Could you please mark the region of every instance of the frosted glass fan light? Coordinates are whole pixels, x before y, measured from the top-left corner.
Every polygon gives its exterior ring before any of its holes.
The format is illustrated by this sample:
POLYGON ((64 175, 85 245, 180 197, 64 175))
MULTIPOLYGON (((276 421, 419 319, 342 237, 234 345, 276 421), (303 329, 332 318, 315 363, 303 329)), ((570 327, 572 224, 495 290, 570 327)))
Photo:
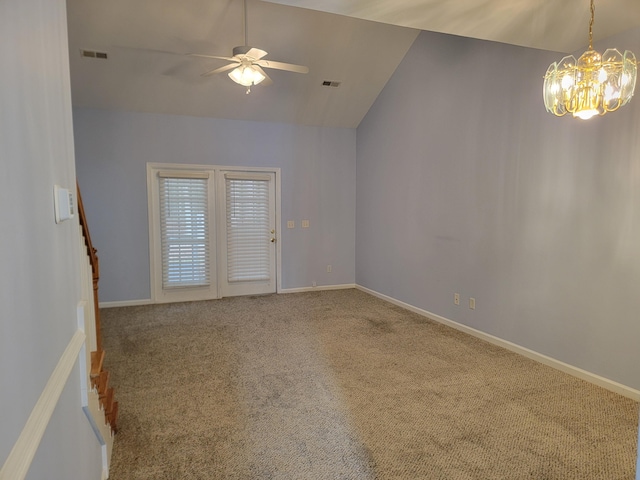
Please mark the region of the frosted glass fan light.
POLYGON ((233 81, 241 85, 248 87, 259 84, 261 82, 265 79, 264 75, 256 69, 249 65, 246 66, 240 66, 235 69, 227 75, 233 80, 233 81))

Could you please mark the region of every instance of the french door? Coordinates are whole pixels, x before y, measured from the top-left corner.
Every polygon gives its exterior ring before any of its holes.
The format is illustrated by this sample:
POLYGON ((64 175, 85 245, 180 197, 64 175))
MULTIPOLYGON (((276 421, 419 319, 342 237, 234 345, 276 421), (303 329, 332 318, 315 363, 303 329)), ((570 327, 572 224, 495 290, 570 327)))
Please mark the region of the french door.
POLYGON ((277 170, 269 171, 258 169, 235 169, 205 166, 148 164, 147 170, 149 209, 152 297, 158 303, 210 299, 228 296, 272 293, 276 291, 277 252, 276 191, 277 170))
POLYGON ((219 177, 219 190, 224 192, 220 217, 224 217, 224 221, 219 223, 222 239, 219 243, 220 274, 218 277, 221 296, 230 296, 271 293, 276 291, 276 246, 275 197, 275 173, 224 171, 219 177))

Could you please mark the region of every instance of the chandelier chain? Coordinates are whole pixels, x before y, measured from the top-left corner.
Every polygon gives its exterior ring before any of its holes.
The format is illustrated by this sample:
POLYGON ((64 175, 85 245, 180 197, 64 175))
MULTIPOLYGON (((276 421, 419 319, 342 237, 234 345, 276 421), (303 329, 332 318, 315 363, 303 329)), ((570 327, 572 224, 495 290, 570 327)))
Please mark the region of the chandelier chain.
POLYGON ((590 5, 590 12, 591 14, 589 26, 589 49, 591 50, 593 49, 592 45, 593 29, 594 20, 595 12, 595 7, 594 0, 591 0, 590 5))

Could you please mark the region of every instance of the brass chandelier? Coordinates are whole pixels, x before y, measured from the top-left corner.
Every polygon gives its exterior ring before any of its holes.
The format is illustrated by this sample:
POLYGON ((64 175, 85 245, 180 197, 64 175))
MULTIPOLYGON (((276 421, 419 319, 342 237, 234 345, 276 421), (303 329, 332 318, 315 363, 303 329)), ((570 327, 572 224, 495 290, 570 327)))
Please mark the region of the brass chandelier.
POLYGON ((594 0, 591 0, 591 17, 589 27, 589 48, 577 61, 573 55, 566 56, 561 60, 550 65, 544 78, 543 96, 546 110, 558 117, 570 113, 575 117, 586 119, 613 111, 628 103, 633 95, 636 83, 637 69, 636 58, 632 52, 626 51, 622 55, 616 48, 608 49, 602 55, 592 49, 592 31, 595 11, 594 0))

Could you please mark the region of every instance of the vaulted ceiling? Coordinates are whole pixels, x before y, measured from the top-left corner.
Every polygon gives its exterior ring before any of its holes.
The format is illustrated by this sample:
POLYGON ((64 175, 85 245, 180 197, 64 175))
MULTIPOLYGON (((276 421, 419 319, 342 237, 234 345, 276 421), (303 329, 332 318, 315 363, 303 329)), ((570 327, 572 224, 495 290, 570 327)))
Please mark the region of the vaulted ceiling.
MULTIPOLYGON (((187 57, 188 52, 231 57, 233 48, 244 44, 243 0, 67 0, 72 96, 75 106, 244 120, 269 121, 323 126, 354 127, 358 125, 422 29, 560 52, 572 52, 586 47, 589 19, 589 0, 247 0, 247 36, 249 45, 268 51, 267 59, 309 66, 308 75, 268 69, 273 85, 257 85, 248 96, 244 88, 232 82, 225 73, 207 77, 200 74, 226 64, 224 60, 187 57), (108 53, 107 59, 81 57, 81 49, 108 53), (323 86, 323 81, 340 82, 339 88, 323 86)), ((640 25, 640 0, 598 0, 596 4, 595 39, 608 37, 640 25)))

